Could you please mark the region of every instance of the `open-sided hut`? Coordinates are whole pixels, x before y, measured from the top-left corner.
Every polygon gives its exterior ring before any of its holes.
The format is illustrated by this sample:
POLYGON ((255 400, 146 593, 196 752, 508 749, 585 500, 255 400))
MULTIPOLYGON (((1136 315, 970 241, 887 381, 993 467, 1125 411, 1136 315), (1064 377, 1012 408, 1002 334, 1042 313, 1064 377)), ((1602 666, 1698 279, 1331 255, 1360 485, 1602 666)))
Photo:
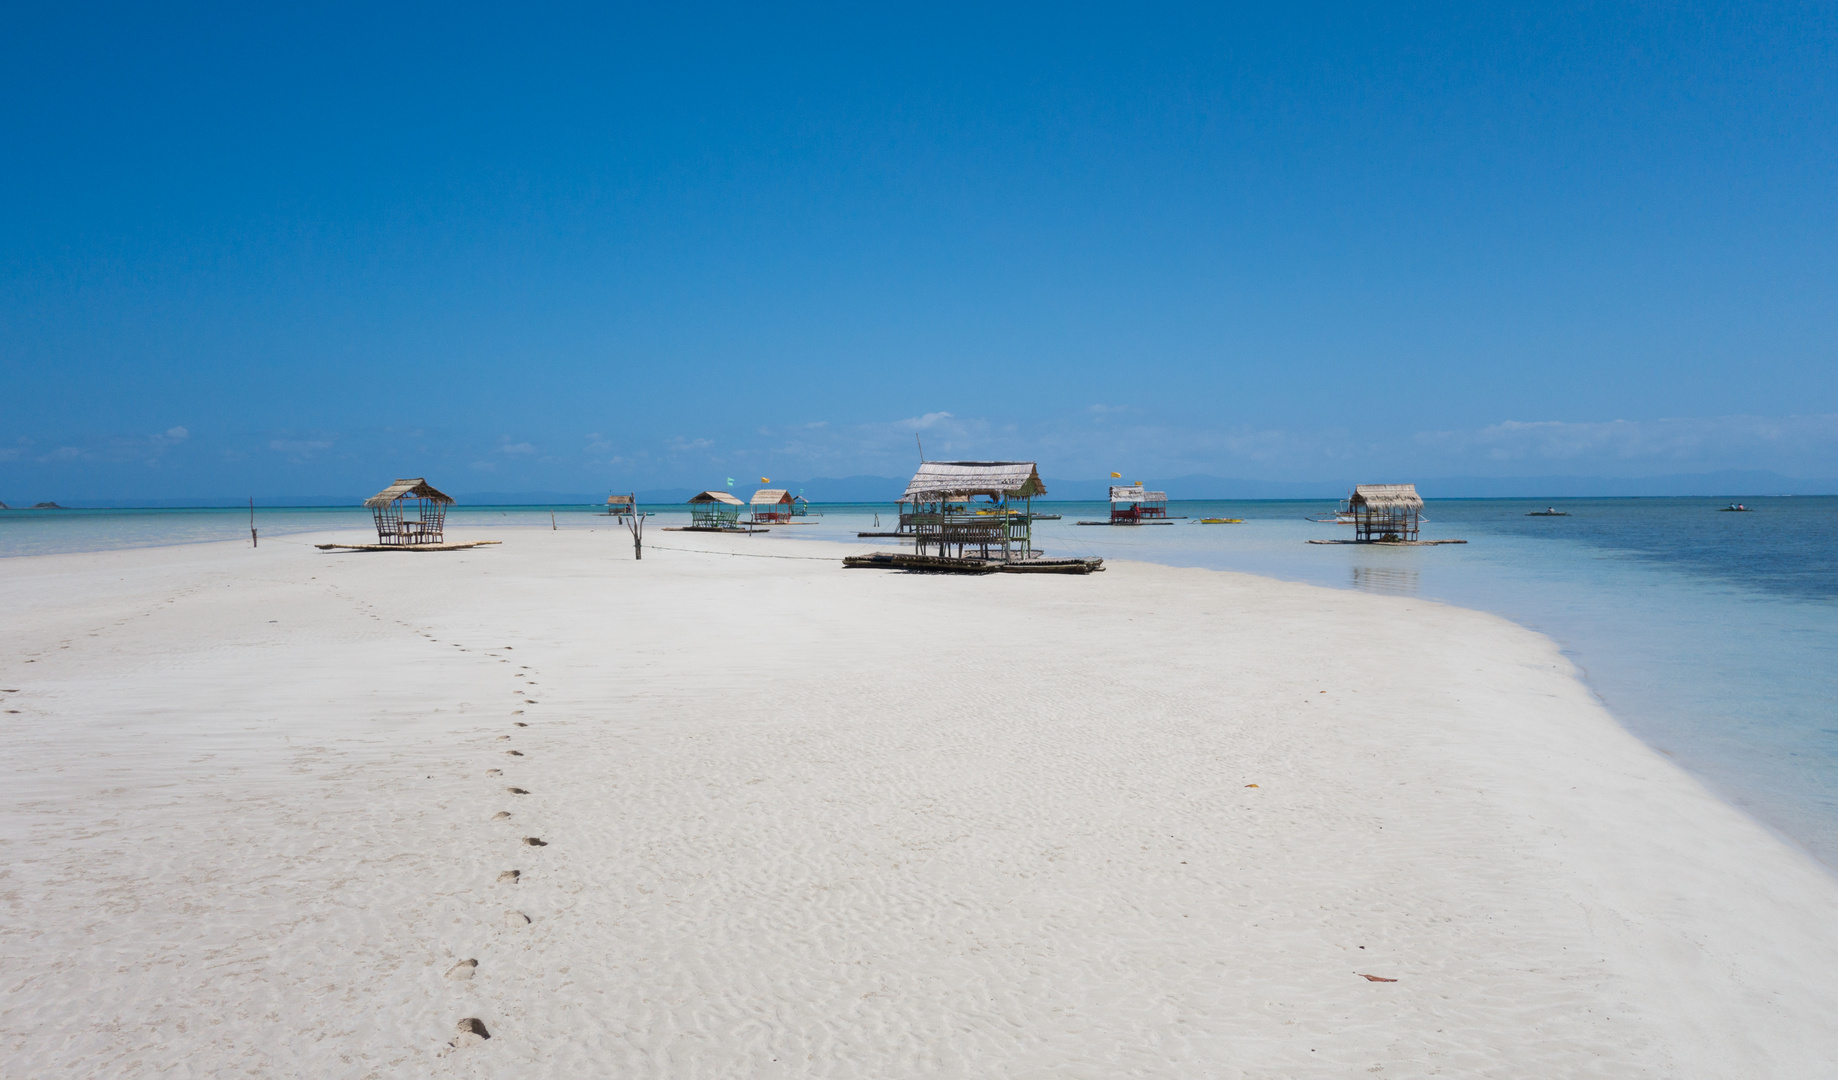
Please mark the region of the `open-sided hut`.
POLYGON ((743 503, 733 495, 723 490, 708 490, 699 493, 688 500, 693 528, 738 528, 738 519, 743 503))
POLYGON ((1349 509, 1353 516, 1357 539, 1361 541, 1390 540, 1414 541, 1418 539, 1423 501, 1412 484, 1358 485, 1349 501, 1349 509))
POLYGON ((794 502, 793 498, 786 489, 759 489, 750 500, 751 523, 759 524, 781 522, 789 522, 793 512, 794 502))
POLYGON ((978 558, 1008 562, 1031 558, 1031 499, 1046 492, 1034 462, 985 461, 923 462, 902 497, 902 528, 909 526, 917 554, 964 558, 974 551, 978 558), (993 505, 980 510, 972 509, 971 501, 986 497, 993 505))
POLYGON ((446 507, 455 503, 452 498, 434 488, 421 478, 397 479, 390 487, 366 500, 364 505, 372 510, 378 534, 378 543, 385 545, 442 544, 446 507))
POLYGON ((632 516, 636 511, 635 494, 611 495, 606 502, 608 515, 623 517, 632 516))
POLYGON ((1145 491, 1141 484, 1127 486, 1110 486, 1110 521, 1114 524, 1134 523, 1147 519, 1167 519, 1167 496, 1165 492, 1145 491))
POLYGON ((793 499, 791 512, 792 516, 808 516, 809 510, 809 500, 800 495, 793 499))

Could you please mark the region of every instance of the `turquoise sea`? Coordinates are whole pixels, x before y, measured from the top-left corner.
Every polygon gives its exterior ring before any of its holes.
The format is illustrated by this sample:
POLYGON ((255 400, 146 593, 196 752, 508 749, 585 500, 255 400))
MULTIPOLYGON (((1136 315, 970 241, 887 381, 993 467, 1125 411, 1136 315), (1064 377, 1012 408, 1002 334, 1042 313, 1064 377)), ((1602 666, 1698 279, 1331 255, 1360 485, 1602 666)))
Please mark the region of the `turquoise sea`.
MULTIPOLYGON (((1577 499, 1558 502, 1568 517, 1526 517, 1552 500, 1431 500, 1423 536, 1467 539, 1467 545, 1401 548, 1308 545, 1305 540, 1345 537, 1350 528, 1304 520, 1332 513, 1329 502, 1175 502, 1169 512, 1189 519, 1135 528, 1080 527, 1075 520, 1104 517, 1104 503, 1036 503, 1036 511, 1064 516, 1036 526, 1037 544, 1052 554, 1085 555, 1242 571, 1333 587, 1418 596, 1496 613, 1553 637, 1581 669, 1593 690, 1630 730, 1680 762, 1720 793, 1833 867, 1838 867, 1838 497, 1744 498, 1751 513, 1720 513, 1728 499, 1577 499), (1244 518, 1241 525, 1197 525, 1203 516, 1244 518)), ((0 557, 247 538, 245 509, 0 511, 0 557)), ((819 505, 805 522, 749 538, 764 553, 786 536, 886 549, 890 540, 857 540, 855 533, 892 517, 891 505, 819 505)), ((565 529, 609 528, 608 519, 583 506, 454 508, 448 534, 459 539, 506 527, 555 523, 565 529)), ((256 509, 256 522, 266 543, 326 528, 351 528, 356 540, 369 525, 362 509, 256 509)), ((696 535, 650 532, 655 546, 696 547, 696 535)), ((676 522, 682 508, 661 506, 651 528, 676 522)), ((609 531, 609 558, 629 558, 629 549, 609 531)))

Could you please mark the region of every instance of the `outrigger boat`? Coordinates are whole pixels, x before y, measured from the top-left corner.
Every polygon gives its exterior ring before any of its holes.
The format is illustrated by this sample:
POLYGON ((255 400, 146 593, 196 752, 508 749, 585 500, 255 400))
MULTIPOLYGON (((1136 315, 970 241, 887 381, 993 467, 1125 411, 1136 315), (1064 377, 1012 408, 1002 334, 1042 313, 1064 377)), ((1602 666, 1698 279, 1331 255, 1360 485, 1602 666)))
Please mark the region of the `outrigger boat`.
POLYGON ((1553 507, 1549 507, 1544 511, 1527 512, 1524 516, 1569 516, 1567 512, 1558 511, 1553 507))
POLYGON ((1234 524, 1243 523, 1244 519, 1222 518, 1201 518, 1193 523, 1206 525, 1211 524, 1234 524))
POLYGON ((1343 525, 1356 525, 1354 514, 1351 505, 1351 494, 1340 501, 1334 517, 1308 518, 1304 520, 1321 523, 1331 523, 1343 525))

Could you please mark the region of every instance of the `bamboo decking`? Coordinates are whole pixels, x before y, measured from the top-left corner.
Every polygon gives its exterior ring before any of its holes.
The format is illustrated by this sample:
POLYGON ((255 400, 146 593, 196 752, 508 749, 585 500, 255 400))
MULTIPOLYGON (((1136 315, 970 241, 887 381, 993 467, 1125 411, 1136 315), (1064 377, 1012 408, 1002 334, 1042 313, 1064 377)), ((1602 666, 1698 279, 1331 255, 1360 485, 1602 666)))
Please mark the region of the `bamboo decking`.
POLYGON ((1451 544, 1465 544, 1469 542, 1463 539, 1417 540, 1383 540, 1311 539, 1305 542, 1310 544, 1327 545, 1407 546, 1433 546, 1451 544))
POLYGON ((842 560, 846 568, 878 568, 921 572, 982 574, 993 573, 1026 573, 1089 574, 1103 569, 1101 558, 1030 559, 1006 561, 995 559, 961 558, 901 553, 876 552, 871 554, 848 556, 842 560))
POLYGON ((477 547, 501 544, 501 541, 488 541, 450 542, 431 544, 343 544, 325 543, 313 545, 320 550, 369 551, 403 551, 416 552, 464 550, 477 547))

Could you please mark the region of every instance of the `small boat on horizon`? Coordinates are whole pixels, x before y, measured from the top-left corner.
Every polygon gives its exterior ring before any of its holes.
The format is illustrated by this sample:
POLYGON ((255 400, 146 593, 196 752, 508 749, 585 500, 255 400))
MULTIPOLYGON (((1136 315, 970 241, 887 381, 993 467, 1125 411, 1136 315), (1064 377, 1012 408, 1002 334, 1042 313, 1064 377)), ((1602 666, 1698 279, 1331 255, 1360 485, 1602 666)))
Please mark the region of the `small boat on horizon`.
POLYGON ((1562 511, 1558 511, 1553 507, 1549 507, 1544 511, 1527 512, 1524 516, 1569 516, 1567 512, 1562 511))
POLYGON ((1746 505, 1738 503, 1734 503, 1730 505, 1719 509, 1719 512, 1753 512, 1746 505))

